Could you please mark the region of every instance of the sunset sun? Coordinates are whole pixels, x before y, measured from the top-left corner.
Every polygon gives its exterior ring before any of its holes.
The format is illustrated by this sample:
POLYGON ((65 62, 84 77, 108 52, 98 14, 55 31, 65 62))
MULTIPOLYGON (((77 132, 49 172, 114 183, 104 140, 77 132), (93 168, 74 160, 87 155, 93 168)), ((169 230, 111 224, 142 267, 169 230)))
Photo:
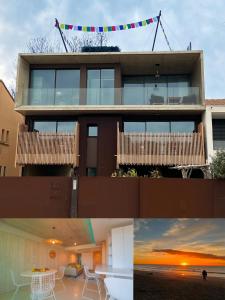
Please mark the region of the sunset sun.
POLYGON ((189 264, 186 262, 181 262, 180 265, 183 266, 187 266, 189 264))

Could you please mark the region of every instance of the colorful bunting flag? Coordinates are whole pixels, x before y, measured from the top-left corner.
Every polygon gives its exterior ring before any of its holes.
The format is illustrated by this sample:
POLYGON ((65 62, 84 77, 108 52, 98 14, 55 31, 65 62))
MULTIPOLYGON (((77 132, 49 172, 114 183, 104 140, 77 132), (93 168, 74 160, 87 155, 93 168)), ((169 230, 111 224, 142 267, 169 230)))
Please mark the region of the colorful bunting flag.
POLYGON ((87 32, 109 32, 123 30, 130 29, 134 29, 140 27, 146 26, 152 24, 150 23, 157 22, 158 20, 158 16, 155 16, 157 17, 147 19, 142 21, 136 22, 131 23, 122 25, 104 26, 98 26, 100 27, 92 26, 82 26, 78 25, 62 24, 59 25, 61 30, 71 30, 87 32))

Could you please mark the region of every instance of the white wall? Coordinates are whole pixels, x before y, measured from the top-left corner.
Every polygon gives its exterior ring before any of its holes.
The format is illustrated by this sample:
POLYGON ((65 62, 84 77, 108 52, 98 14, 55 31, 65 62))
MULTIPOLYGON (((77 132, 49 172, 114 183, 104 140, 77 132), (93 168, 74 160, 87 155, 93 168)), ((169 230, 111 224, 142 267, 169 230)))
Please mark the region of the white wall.
POLYGON ((205 129, 206 139, 207 157, 209 164, 212 160, 212 158, 215 154, 216 152, 217 151, 213 149, 213 133, 212 120, 215 119, 225 119, 225 106, 220 106, 217 105, 213 106, 206 106, 205 116, 204 117, 205 129))
POLYGON ((58 246, 53 247, 45 244, 38 238, 29 234, 27 234, 10 226, 0 223, 0 293, 8 291, 13 289, 13 287, 9 271, 11 268, 19 279, 19 274, 23 271, 30 270, 34 267, 43 267, 54 268, 58 269, 58 266, 65 265, 74 259, 70 252, 65 251, 62 247, 58 246), (49 250, 56 250, 56 258, 52 260, 49 256, 49 250))
POLYGON ((89 269, 93 269, 93 252, 85 252, 81 253, 81 259, 82 265, 86 265, 89 269))
POLYGON ((112 229, 112 266, 115 268, 133 268, 133 225, 128 225, 130 226, 126 226, 112 229))

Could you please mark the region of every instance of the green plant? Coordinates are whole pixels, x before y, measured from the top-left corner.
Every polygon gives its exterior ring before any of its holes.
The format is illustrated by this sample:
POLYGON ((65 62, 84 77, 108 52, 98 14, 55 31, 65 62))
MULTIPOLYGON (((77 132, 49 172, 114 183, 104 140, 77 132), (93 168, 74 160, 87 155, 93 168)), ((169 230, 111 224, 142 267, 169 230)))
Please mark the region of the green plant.
POLYGON ((215 156, 214 156, 210 165, 210 167, 213 178, 224 179, 225 179, 225 151, 218 151, 215 156))
POLYGON ((127 173, 127 177, 137 177, 137 175, 138 177, 137 172, 135 168, 130 168, 132 169, 128 169, 127 173))
POLYGON ((120 168, 118 169, 117 169, 112 173, 111 177, 135 177, 139 176, 137 174, 137 172, 135 168, 129 168, 127 172, 124 172, 124 170, 120 168))
POLYGON ((150 172, 150 176, 148 177, 153 178, 162 178, 162 175, 159 169, 157 168, 151 171, 150 172))

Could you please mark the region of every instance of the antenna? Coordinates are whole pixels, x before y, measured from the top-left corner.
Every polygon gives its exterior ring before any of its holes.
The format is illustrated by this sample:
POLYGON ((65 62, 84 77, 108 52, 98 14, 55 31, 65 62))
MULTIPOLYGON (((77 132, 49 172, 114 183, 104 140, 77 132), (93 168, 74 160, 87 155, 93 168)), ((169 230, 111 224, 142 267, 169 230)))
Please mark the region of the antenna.
POLYGON ((152 47, 152 51, 154 51, 154 48, 157 35, 158 29, 159 24, 161 15, 161 9, 158 16, 158 20, 156 29, 153 43, 152 47))
POLYGON ((66 46, 65 40, 64 39, 63 34, 59 25, 58 19, 56 17, 55 20, 55 27, 58 28, 59 32, 60 32, 61 38, 63 42, 66 52, 68 52, 68 50, 66 46))

